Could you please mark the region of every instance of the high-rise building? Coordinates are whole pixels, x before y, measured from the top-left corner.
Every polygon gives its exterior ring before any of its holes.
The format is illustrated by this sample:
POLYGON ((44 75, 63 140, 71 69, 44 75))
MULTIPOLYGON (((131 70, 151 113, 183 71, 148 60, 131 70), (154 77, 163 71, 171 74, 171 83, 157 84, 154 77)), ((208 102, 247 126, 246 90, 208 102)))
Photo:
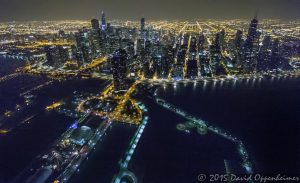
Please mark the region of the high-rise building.
POLYGON ((280 55, 279 44, 279 40, 277 39, 275 39, 273 43, 271 54, 270 69, 278 69, 282 68, 283 64, 282 66, 282 59, 280 55))
POLYGON ((129 58, 133 58, 135 54, 134 53, 134 42, 130 39, 122 39, 120 45, 121 48, 125 49, 127 53, 129 58))
POLYGON ((269 69, 270 69, 270 65, 271 47, 271 37, 268 35, 266 35, 263 40, 262 42, 262 46, 260 48, 258 55, 257 71, 259 72, 261 71, 265 71, 269 69))
POLYGON ((198 50, 198 52, 205 50, 204 49, 205 42, 205 38, 203 34, 201 34, 198 38, 197 46, 198 50))
POLYGON ((55 66, 59 65, 59 51, 56 46, 46 46, 45 45, 44 50, 46 54, 47 61, 46 64, 50 66, 55 66))
POLYGON ((172 79, 176 80, 180 80, 183 79, 183 75, 184 75, 183 69, 184 69, 182 64, 176 64, 178 63, 174 64, 173 69, 171 74, 172 79))
POLYGON ((101 16, 101 29, 102 31, 106 31, 107 27, 106 19, 104 11, 102 11, 101 16))
POLYGON ((212 72, 214 75, 218 75, 219 74, 218 71, 220 70, 222 58, 222 55, 220 41, 220 35, 221 34, 217 33, 212 45, 210 45, 210 50, 211 66, 212 72))
POLYGON ((153 50, 153 46, 150 40, 146 40, 145 43, 145 54, 149 56, 152 54, 153 50))
POLYGON ((93 57, 92 42, 91 44, 90 38, 90 34, 88 30, 84 28, 80 30, 75 34, 76 40, 76 44, 78 53, 76 53, 80 56, 78 56, 79 60, 78 60, 80 65, 83 65, 91 62, 93 57))
POLYGON ((226 45, 225 38, 225 31, 226 30, 222 29, 219 34, 220 34, 220 41, 221 49, 224 50, 226 45))
POLYGON ((100 20, 94 19, 91 20, 92 29, 90 35, 90 39, 92 48, 92 52, 95 54, 92 56, 96 57, 100 57, 99 56, 104 54, 101 48, 103 43, 102 39, 100 26, 99 21, 100 20))
POLYGON ((242 58, 242 54, 243 38, 243 32, 241 30, 237 30, 234 41, 233 46, 234 50, 233 50, 235 58, 235 60, 234 64, 236 67, 240 67, 241 65, 242 58))
POLYGON ((143 39, 139 39, 137 40, 136 53, 137 55, 141 55, 142 51, 144 51, 145 47, 145 40, 143 39))
POLYGON ((178 53, 177 51, 177 56, 175 60, 175 65, 174 63, 173 69, 171 75, 171 77, 175 80, 179 80, 183 79, 184 75, 184 67, 186 55, 186 49, 179 49, 178 53))
POLYGON ((211 67, 210 62, 209 52, 202 50, 204 51, 200 51, 199 54, 200 70, 201 76, 204 77, 211 77, 212 75, 211 67))
POLYGON ((156 67, 156 71, 157 77, 162 78, 168 78, 170 72, 171 66, 173 63, 173 51, 171 46, 165 46, 161 49, 163 49, 162 54, 164 55, 153 55, 153 59, 155 67, 156 67))
POLYGON ((68 60, 70 59, 70 47, 64 46, 57 46, 59 51, 60 58, 60 62, 63 63, 64 63, 68 60))
POLYGON ((153 70, 153 65, 151 61, 151 57, 149 56, 147 56, 143 59, 145 59, 142 63, 142 67, 145 79, 146 78, 153 78, 154 73, 153 70))
POLYGON ((195 52, 196 54, 197 50, 197 41, 196 37, 192 36, 191 37, 189 42, 190 42, 189 48, 189 52, 195 52))
POLYGON ((255 71, 256 70, 257 60, 259 45, 260 31, 259 33, 257 29, 258 27, 258 21, 256 17, 250 22, 249 28, 246 41, 245 42, 243 48, 243 71, 247 73, 250 73, 255 71))
POLYGON ((189 79, 196 79, 198 76, 198 65, 197 60, 188 60, 186 64, 186 75, 185 77, 189 79))
POLYGON ((142 18, 140 24, 140 38, 142 39, 146 39, 146 35, 145 24, 145 18, 142 18))
POLYGON ((92 29, 96 30, 100 29, 100 24, 98 19, 92 19, 91 21, 92 29))
POLYGON ((119 91, 128 89, 128 84, 126 80, 127 74, 127 62, 128 58, 127 54, 125 50, 120 48, 114 52, 113 56, 111 59, 112 71, 114 83, 114 89, 115 91, 119 91))
POLYGON ((44 50, 46 54, 47 61, 46 64, 50 66, 54 66, 57 67, 61 66, 70 58, 69 53, 70 50, 69 47, 59 46, 46 46, 45 45, 44 50))

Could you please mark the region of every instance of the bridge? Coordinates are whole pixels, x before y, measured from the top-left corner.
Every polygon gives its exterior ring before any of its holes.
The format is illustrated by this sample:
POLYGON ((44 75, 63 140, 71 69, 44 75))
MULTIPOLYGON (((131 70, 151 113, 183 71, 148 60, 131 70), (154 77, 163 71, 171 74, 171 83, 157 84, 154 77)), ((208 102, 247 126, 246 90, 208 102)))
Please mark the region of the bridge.
MULTIPOLYGON (((123 179, 129 179, 129 181, 133 183, 137 183, 137 179, 133 172, 128 171, 128 165, 132 157, 140 139, 145 128, 148 122, 148 116, 144 116, 142 123, 139 126, 135 134, 131 140, 131 141, 127 150, 124 156, 120 161, 120 171, 112 182, 115 183, 119 183, 123 182, 123 179)), ((144 105, 145 104, 139 103, 138 104, 139 108, 145 113, 147 112, 147 110, 144 105)))

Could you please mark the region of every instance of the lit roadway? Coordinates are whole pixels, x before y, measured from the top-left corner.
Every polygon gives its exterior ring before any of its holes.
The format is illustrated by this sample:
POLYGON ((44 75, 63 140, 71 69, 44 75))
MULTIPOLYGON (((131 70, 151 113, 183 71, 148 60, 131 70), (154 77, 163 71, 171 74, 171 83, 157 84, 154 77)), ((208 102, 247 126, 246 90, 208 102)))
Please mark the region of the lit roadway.
MULTIPOLYGON (((148 122, 148 116, 144 116, 142 123, 139 126, 135 134, 131 140, 128 148, 123 158, 121 159, 120 164, 120 171, 116 176, 116 178, 112 181, 115 183, 120 183, 122 178, 123 177, 125 176, 130 177, 133 183, 137 183, 137 181, 136 177, 132 172, 128 171, 128 165, 134 153, 139 141, 146 126, 148 122)), ((147 111, 146 107, 142 103, 138 103, 137 106, 143 110, 143 113, 146 113, 147 111)))
POLYGON ((134 124, 138 124, 141 122, 142 118, 142 112, 138 106, 137 105, 135 100, 130 97, 133 92, 135 92, 137 84, 141 83, 139 82, 141 81, 136 81, 121 98, 117 106, 113 112, 109 114, 109 118, 114 121, 120 121, 134 124), (122 112, 124 109, 125 104, 129 99, 131 102, 138 111, 138 114, 132 118, 131 117, 126 115, 127 114, 122 114, 122 112))
POLYGON ((22 49, 33 49, 42 47, 47 46, 54 46, 52 45, 61 46, 69 46, 73 44, 72 42, 60 40, 60 41, 51 42, 46 40, 44 41, 34 42, 27 45, 18 45, 15 47, 22 49))
POLYGON ((80 71, 84 71, 87 70, 92 69, 103 64, 103 63, 107 61, 107 56, 103 56, 105 57, 102 57, 92 60, 92 62, 88 64, 87 65, 80 68, 80 71))
MULTIPOLYGON (((107 57, 105 56, 93 60, 88 64, 84 66, 83 66, 77 70, 44 70, 39 68, 35 69, 34 69, 29 65, 23 68, 20 72, 26 73, 37 74, 45 75, 52 78, 57 79, 63 78, 66 77, 74 77, 78 76, 90 78, 91 77, 93 77, 105 79, 111 79, 111 76, 105 75, 100 75, 96 76, 89 72, 91 71, 91 70, 100 66, 107 61, 107 57), (84 73, 87 71, 88 71, 88 73, 84 73)), ((1 83, 1 79, 0 81, 1 83)))
MULTIPOLYGON (((77 111, 84 113, 88 112, 84 109, 84 104, 89 100, 94 99, 98 99, 100 100, 107 97, 111 95, 114 90, 113 84, 109 84, 99 95, 95 96, 89 97, 86 99, 82 101, 81 102, 77 107, 77 111)), ((104 114, 105 113, 101 113, 93 112, 96 114, 102 116, 102 115, 106 115, 106 113, 104 114)))

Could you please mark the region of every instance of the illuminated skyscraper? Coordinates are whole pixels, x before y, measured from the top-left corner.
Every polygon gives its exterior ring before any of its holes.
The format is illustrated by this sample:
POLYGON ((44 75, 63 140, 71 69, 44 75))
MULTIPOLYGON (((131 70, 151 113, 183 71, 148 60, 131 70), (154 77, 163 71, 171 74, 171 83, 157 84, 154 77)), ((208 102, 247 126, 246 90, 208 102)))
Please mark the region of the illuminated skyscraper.
POLYGON ((104 11, 102 11, 101 16, 101 29, 102 31, 106 31, 107 27, 106 19, 104 11))
POLYGON ((204 77, 211 77, 212 75, 212 73, 210 63, 209 52, 202 50, 204 51, 200 51, 199 54, 200 70, 201 76, 204 77))
POLYGON ((52 66, 57 66, 59 61, 59 51, 56 46, 46 46, 45 45, 44 50, 46 54, 47 62, 46 61, 47 65, 52 66))
POLYGON ((128 58, 126 51, 123 49, 119 49, 115 51, 111 60, 112 70, 113 77, 114 83, 114 89, 115 91, 119 91, 128 89, 127 80, 126 82, 127 70, 127 62, 128 58))
POLYGON ((275 39, 273 43, 271 54, 270 69, 277 69, 282 68, 282 60, 280 55, 279 44, 279 40, 277 39, 275 39))
POLYGON ((103 42, 101 38, 101 31, 100 27, 99 20, 95 19, 92 19, 91 22, 92 28, 90 38, 91 42, 92 50, 94 54, 94 57, 98 57, 100 55, 104 53, 102 52, 101 51, 101 47, 103 47, 103 42))
POLYGON ((172 74, 172 78, 175 80, 179 80, 183 79, 184 75, 184 67, 186 55, 186 49, 180 49, 177 54, 176 61, 173 67, 172 74))
POLYGON ((70 58, 69 53, 70 49, 69 47, 59 46, 46 46, 45 45, 44 50, 46 54, 47 61, 46 64, 50 66, 54 66, 56 67, 61 66, 70 58))
POLYGON ((217 33, 212 45, 210 45, 210 53, 211 63, 211 67, 213 74, 218 75, 218 71, 221 66, 222 57, 220 41, 220 33, 217 33))
POLYGON ((251 21, 249 28, 247 36, 247 38, 243 47, 243 71, 247 73, 250 73, 255 71, 256 69, 257 61, 257 57, 258 53, 259 45, 260 32, 257 31, 258 23, 258 21, 256 17, 251 21))
POLYGON ((270 64, 271 48, 271 37, 267 35, 268 36, 265 36, 262 42, 262 46, 260 48, 258 56, 257 71, 265 71, 269 69, 270 69, 270 64))
POLYGON ((92 60, 93 55, 92 44, 90 40, 90 34, 88 30, 84 28, 78 31, 75 35, 76 39, 76 43, 78 54, 77 52, 78 56, 79 60, 78 60, 81 65, 86 64, 91 62, 92 60))

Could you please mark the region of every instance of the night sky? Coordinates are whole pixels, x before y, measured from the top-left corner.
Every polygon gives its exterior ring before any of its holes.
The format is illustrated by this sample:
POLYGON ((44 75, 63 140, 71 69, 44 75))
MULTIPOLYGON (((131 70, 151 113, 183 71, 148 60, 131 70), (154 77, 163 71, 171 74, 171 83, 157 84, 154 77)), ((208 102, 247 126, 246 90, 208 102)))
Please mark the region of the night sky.
POLYGON ((300 19, 300 0, 0 0, 0 21, 25 20, 55 20, 78 19, 88 19, 100 16, 100 11, 103 10, 106 12, 108 19, 133 20, 137 20, 143 17, 154 20, 166 20, 179 19, 183 20, 194 19, 205 19, 209 18, 216 19, 238 19, 236 18, 248 19, 252 18, 257 10, 259 10, 259 18, 266 18, 295 19, 300 19))

